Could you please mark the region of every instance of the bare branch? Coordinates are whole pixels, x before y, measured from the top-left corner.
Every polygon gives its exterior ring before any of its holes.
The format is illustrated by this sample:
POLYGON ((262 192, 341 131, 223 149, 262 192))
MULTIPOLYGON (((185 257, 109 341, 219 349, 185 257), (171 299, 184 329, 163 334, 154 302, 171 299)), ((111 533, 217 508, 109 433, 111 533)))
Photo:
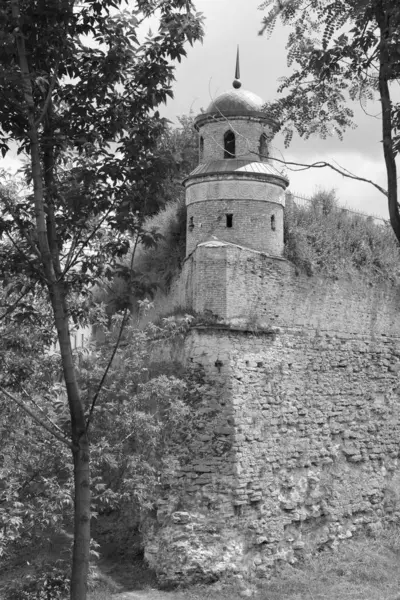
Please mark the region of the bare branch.
POLYGON ((0 386, 0 392, 14 402, 27 414, 38 424, 51 434, 54 437, 65 445, 72 450, 72 445, 66 438, 62 436, 56 431, 55 431, 46 423, 32 411, 26 406, 24 402, 6 390, 0 386))
MULTIPOLYGON (((128 306, 126 306, 117 339, 108 363, 98 387, 93 397, 86 424, 86 431, 88 431, 92 417, 95 406, 100 393, 104 385, 108 372, 111 367, 113 361, 121 341, 123 332, 127 321, 128 315, 128 306)), ((136 235, 135 243, 132 251, 132 255, 130 263, 130 276, 132 282, 132 271, 134 258, 138 243, 139 235, 136 235)))
POLYGON ((269 161, 276 161, 283 164, 289 168, 291 167, 289 166, 298 167, 298 168, 290 170, 297 171, 307 170, 313 168, 330 168, 344 177, 363 182, 368 183, 373 186, 380 191, 383 195, 388 196, 388 192, 382 187, 378 184, 371 180, 355 175, 348 171, 344 168, 339 166, 337 167, 327 162, 323 161, 318 161, 314 163, 308 164, 290 161, 289 161, 269 156, 263 158, 268 158, 269 161))
POLYGON ((89 236, 84 240, 80 242, 75 242, 76 238, 75 237, 72 246, 74 252, 76 248, 76 254, 77 255, 73 256, 73 252, 68 254, 66 264, 63 272, 61 277, 65 277, 68 272, 78 263, 79 259, 83 252, 85 248, 90 242, 94 237, 104 222, 110 214, 114 208, 114 203, 113 203, 102 219, 99 222, 93 229, 89 236))

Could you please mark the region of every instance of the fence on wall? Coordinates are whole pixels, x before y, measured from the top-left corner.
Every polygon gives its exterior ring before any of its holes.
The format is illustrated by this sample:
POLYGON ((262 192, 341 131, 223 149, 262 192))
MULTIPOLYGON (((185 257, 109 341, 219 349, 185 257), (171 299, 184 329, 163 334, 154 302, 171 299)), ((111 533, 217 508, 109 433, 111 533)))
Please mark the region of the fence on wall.
MULTIPOLYGON (((389 223, 388 219, 384 219, 383 217, 376 215, 372 213, 366 213, 362 211, 352 208, 347 207, 349 206, 339 204, 338 208, 344 212, 349 213, 349 215, 356 216, 367 220, 367 219, 377 224, 387 224, 389 223)), ((287 199, 288 197, 298 206, 303 206, 307 207, 312 203, 312 199, 296 192, 291 191, 287 193, 287 199)))

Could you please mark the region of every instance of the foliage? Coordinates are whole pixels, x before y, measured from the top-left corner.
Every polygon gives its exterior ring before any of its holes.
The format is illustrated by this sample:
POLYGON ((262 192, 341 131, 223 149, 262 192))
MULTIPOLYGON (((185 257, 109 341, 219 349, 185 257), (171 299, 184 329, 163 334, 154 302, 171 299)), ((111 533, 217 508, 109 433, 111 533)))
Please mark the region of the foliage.
POLYGON ((400 257, 399 245, 388 224, 375 224, 371 218, 354 215, 340 208, 334 191, 321 191, 313 196, 309 206, 298 206, 294 203, 289 203, 285 212, 285 256, 300 268, 310 275, 318 272, 331 276, 340 276, 344 274, 361 274, 371 279, 398 281, 400 273, 399 265, 400 257))
MULTIPOLYGON (((129 288, 127 281, 117 274, 112 281, 100 280, 93 292, 93 302, 105 302, 107 307, 107 313, 111 315, 127 306, 137 309, 137 302, 147 298, 152 298, 158 289, 167 291, 171 282, 180 270, 186 253, 186 208, 184 199, 169 203, 155 215, 147 221, 148 227, 156 228, 161 237, 156 245, 146 249, 143 245, 137 246, 135 254, 135 268, 136 284, 133 290, 129 288)), ((127 267, 131 257, 130 253, 122 262, 127 267)))
MULTIPOLYGON (((339 0, 332 2, 325 0, 287 0, 279 4, 273 0, 266 0, 259 8, 268 10, 260 33, 271 33, 279 17, 283 24, 291 27, 287 45, 288 66, 296 67, 293 74, 283 78, 278 92, 287 91, 287 95, 273 103, 270 107, 282 121, 287 146, 295 130, 305 139, 317 132, 324 138, 335 133, 341 138, 347 127, 353 126, 353 112, 347 105, 348 99, 360 102, 364 107, 378 89, 378 53, 379 37, 377 13, 381 4, 390 22, 388 44, 390 48, 390 60, 388 78, 393 81, 399 78, 399 49, 400 39, 398 26, 400 15, 398 3, 391 0, 339 0)), ((393 106, 397 113, 400 107, 393 106)))
POLYGON ((147 231, 157 231, 159 236, 156 244, 150 246, 139 243, 135 250, 135 267, 133 277, 134 289, 128 285, 128 279, 122 275, 130 263, 133 247, 114 269, 115 275, 111 282, 104 278, 97 285, 94 294, 95 301, 105 301, 111 314, 133 304, 138 300, 153 296, 158 287, 167 290, 173 278, 180 269, 186 250, 186 212, 184 188, 182 182, 198 164, 198 143, 197 134, 194 128, 194 119, 192 113, 178 117, 179 127, 169 127, 160 140, 160 152, 164 154, 166 162, 170 165, 170 170, 159 193, 157 203, 159 211, 145 220, 144 227, 147 231))
MULTIPOLYGON (((161 325, 150 324, 145 330, 138 330, 132 325, 127 326, 125 336, 126 341, 120 346, 110 373, 109 382, 104 390, 92 431, 93 445, 93 501, 100 512, 118 509, 123 504, 134 504, 142 511, 153 507, 161 477, 167 477, 177 469, 176 439, 190 434, 190 406, 198 395, 200 390, 195 382, 196 377, 166 360, 151 362, 151 355, 162 340, 171 341, 184 335, 192 318, 187 316, 178 321, 174 318, 164 319, 161 325), (109 426, 111 416, 114 428, 109 426)), ((110 347, 115 337, 115 333, 106 333, 105 343, 100 344, 81 360, 80 373, 83 397, 89 399, 109 358, 110 347)), ((115 314, 112 321, 112 330, 116 327, 121 317, 115 314)))
MULTIPOLYGON (((186 455, 187 440, 191 438, 193 414, 192 408, 205 390, 204 383, 197 372, 186 371, 162 359, 152 364, 149 358, 161 341, 172 342, 184 336, 192 318, 187 316, 179 319, 172 317, 164 319, 160 325, 151 325, 145 330, 136 330, 132 324, 127 325, 123 342, 117 352, 103 392, 91 433, 92 453, 92 514, 122 513, 124 522, 116 527, 115 536, 124 529, 118 546, 127 543, 129 528, 136 535, 140 514, 153 508, 160 486, 173 475, 186 455)), ((23 411, 0 398, 2 419, 0 433, 0 561, 5 564, 23 552, 41 547, 65 529, 70 530, 72 521, 73 493, 73 471, 68 459, 68 449, 62 444, 54 443, 50 435, 26 416, 23 411)), ((51 422, 67 433, 69 426, 69 415, 64 403, 62 386, 55 381, 54 374, 60 368, 58 355, 42 355, 43 367, 22 384, 33 397, 40 415, 44 412, 51 422)), ((109 331, 104 324, 104 343, 94 345, 89 349, 75 351, 75 359, 83 401, 87 410, 107 364, 122 317, 115 314, 109 331)), ((101 307, 96 307, 96 320, 107 324, 107 315, 100 316, 101 307)), ((126 553, 134 552, 136 548, 125 548, 126 553)))
POLYGON ((186 227, 187 213, 184 198, 169 204, 152 219, 152 226, 155 226, 162 236, 161 240, 154 247, 147 249, 140 248, 137 257, 137 266, 143 273, 147 273, 153 278, 154 282, 159 282, 160 286, 166 290, 169 286, 172 280, 180 270, 186 253, 186 227))
POLYGON ((291 28, 287 45, 288 64, 295 67, 294 73, 283 79, 278 91, 287 93, 265 108, 280 121, 285 137, 285 146, 289 145, 295 131, 304 139, 317 132, 324 138, 335 133, 342 139, 345 129, 354 126, 353 112, 348 105, 349 100, 359 102, 364 110, 367 103, 378 94, 382 110, 382 134, 383 150, 388 180, 388 191, 381 190, 388 196, 390 220, 396 236, 400 242, 400 217, 398 205, 397 169, 395 159, 400 149, 400 103, 392 100, 393 84, 400 82, 400 3, 396 0, 283 0, 265 0, 259 8, 268 10, 260 33, 271 32, 279 17, 284 25, 291 28))
POLYGON ((69 589, 69 575, 64 567, 52 565, 43 565, 41 572, 34 575, 28 575, 20 581, 16 582, 11 588, 7 590, 8 600, 66 600, 69 589))
MULTIPOLYGON (((31 188, 27 194, 1 195, 0 234, 2 271, 11 277, 25 277, 44 293, 58 337, 65 388, 64 405, 69 409, 68 434, 55 422, 49 423, 44 406, 37 409, 45 414, 40 418, 18 397, 4 388, 0 392, 24 410, 71 451, 74 467, 74 541, 71 575, 71 600, 86 600, 89 563, 90 527, 90 442, 88 430, 99 391, 92 398, 90 412, 86 415, 78 384, 69 330, 76 300, 81 317, 87 307, 80 301, 99 276, 113 274, 112 268, 129 249, 131 237, 147 246, 157 241, 157 233, 143 229, 144 218, 155 210, 153 202, 168 171, 164 155, 159 152, 159 141, 166 128, 166 120, 161 118, 156 108, 172 94, 174 62, 186 55, 185 45, 202 37, 201 14, 195 12, 192 0, 141 0, 131 3, 129 11, 123 11, 123 0, 81 0, 4 0, 0 8, 0 148, 4 156, 12 144, 29 159, 25 173, 31 188), (155 13, 159 21, 158 31, 140 40, 140 24, 155 13)), ((128 272, 129 284, 135 283, 128 272)))

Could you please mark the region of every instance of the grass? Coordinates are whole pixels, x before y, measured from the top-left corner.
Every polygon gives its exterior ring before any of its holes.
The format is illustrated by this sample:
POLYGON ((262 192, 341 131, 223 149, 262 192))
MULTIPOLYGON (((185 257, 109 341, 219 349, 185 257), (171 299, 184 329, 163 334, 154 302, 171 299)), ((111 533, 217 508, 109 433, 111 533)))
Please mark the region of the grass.
MULTIPOLYGON (((244 597, 243 592, 253 593, 253 600, 400 600, 400 526, 393 525, 383 530, 376 538, 364 537, 343 542, 335 552, 325 551, 295 566, 281 564, 269 581, 260 580, 258 586, 252 588, 239 580, 228 579, 209 585, 196 585, 189 588, 170 591, 158 590, 154 574, 146 568, 138 555, 128 560, 111 552, 91 568, 89 600, 240 600, 244 597)), ((0 600, 9 600, 9 592, 13 581, 22 580, 30 571, 38 557, 25 555, 5 570, 0 568, 0 600)))
MULTIPOLYGON (((327 551, 307 560, 299 565, 293 566, 282 564, 272 578, 266 582, 260 582, 256 589, 227 580, 209 586, 199 585, 183 590, 177 590, 165 592, 157 590, 153 582, 138 589, 133 576, 130 584, 123 590, 114 588, 94 590, 88 600, 240 600, 244 597, 243 590, 253 591, 253 600, 400 600, 400 533, 398 528, 391 527, 374 539, 363 537, 342 543, 336 552, 327 551)), ((112 567, 108 574, 112 582, 112 567)))
POLYGON ((317 273, 335 277, 357 274, 365 276, 369 280, 383 280, 393 282, 398 281, 400 272, 400 250, 399 245, 389 224, 383 222, 376 224, 373 220, 350 214, 340 208, 334 192, 319 191, 312 199, 308 206, 288 205, 285 211, 285 256, 299 268, 311 276, 317 273))

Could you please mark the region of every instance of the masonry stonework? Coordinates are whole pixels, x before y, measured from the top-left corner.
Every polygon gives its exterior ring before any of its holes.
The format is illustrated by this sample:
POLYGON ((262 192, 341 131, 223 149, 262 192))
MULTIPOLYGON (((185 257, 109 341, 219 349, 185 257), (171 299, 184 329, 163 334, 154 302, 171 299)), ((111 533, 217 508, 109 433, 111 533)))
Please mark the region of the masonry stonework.
POLYGON ((247 246, 256 249, 261 249, 268 254, 281 256, 283 249, 283 205, 268 202, 249 200, 227 200, 208 201, 206 214, 201 203, 191 204, 188 208, 187 252, 191 253, 204 238, 209 240, 216 239, 247 246), (230 227, 227 226, 227 218, 231 218, 230 227))
POLYGON ((234 131, 236 139, 236 157, 253 161, 266 160, 270 152, 268 145, 273 136, 273 131, 271 126, 251 117, 244 119, 240 117, 219 118, 216 116, 214 121, 210 121, 200 132, 204 141, 204 150, 203 154, 200 158, 200 162, 205 162, 224 158, 224 134, 228 131, 234 131), (263 134, 267 137, 267 145, 262 155, 260 157, 260 139, 263 134))
POLYGON ((180 469, 159 503, 157 520, 146 533, 146 557, 156 570, 161 581, 171 583, 214 580, 228 572, 239 573, 250 579, 269 578, 273 565, 282 560, 294 563, 301 557, 326 547, 332 548, 362 529, 374 533, 385 519, 399 518, 400 478, 398 466, 400 435, 399 400, 400 336, 337 332, 327 329, 289 327, 253 332, 215 326, 192 330, 175 357, 186 363, 201 365, 213 385, 215 396, 205 398, 197 410, 197 433, 191 441, 192 460, 180 469))

